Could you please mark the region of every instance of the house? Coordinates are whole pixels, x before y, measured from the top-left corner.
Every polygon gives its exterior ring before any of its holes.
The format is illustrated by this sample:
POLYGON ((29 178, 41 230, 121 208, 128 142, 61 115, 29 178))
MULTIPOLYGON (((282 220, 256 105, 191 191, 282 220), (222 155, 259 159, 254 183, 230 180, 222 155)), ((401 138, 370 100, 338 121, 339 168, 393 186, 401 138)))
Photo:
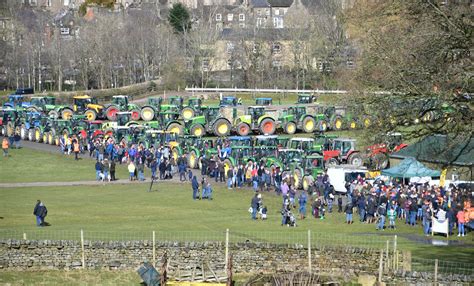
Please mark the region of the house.
POLYGON ((420 141, 405 148, 400 151, 390 155, 390 161, 391 165, 396 165, 402 160, 408 157, 412 157, 423 163, 428 167, 434 169, 447 169, 447 179, 452 179, 453 176, 463 180, 473 181, 474 153, 474 139, 472 138, 452 140, 445 135, 430 135, 420 141))
POLYGON ((58 13, 60 10, 69 9, 78 9, 81 4, 85 2, 85 0, 21 0, 22 5, 27 5, 31 7, 35 7, 50 11, 54 14, 58 13))

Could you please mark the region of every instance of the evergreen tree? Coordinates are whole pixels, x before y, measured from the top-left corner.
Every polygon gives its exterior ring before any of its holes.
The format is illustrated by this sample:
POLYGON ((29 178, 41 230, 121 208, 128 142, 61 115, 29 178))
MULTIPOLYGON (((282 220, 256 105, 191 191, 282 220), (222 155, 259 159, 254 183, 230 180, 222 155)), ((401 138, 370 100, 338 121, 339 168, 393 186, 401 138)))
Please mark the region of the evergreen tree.
POLYGON ((169 11, 168 20, 170 24, 174 29, 177 33, 182 33, 190 29, 191 27, 190 15, 187 9, 184 5, 180 3, 175 3, 169 11))

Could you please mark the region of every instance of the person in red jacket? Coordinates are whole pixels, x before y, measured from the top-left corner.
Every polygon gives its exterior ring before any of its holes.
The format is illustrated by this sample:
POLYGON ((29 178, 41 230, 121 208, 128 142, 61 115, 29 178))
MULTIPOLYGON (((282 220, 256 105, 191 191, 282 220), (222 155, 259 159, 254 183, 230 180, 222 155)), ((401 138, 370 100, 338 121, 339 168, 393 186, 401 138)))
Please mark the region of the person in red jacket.
POLYGON ((465 231, 464 227, 465 221, 465 214, 463 209, 461 209, 456 215, 458 223, 458 237, 461 236, 465 236, 465 231))

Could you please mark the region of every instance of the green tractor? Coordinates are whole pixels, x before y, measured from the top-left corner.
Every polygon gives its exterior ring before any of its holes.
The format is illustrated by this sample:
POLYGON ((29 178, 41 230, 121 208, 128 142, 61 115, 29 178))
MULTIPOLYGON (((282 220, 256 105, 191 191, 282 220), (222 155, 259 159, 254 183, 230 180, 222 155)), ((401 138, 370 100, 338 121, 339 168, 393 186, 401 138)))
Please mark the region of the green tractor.
POLYGON ((22 120, 24 116, 24 110, 19 108, 17 109, 12 108, 8 107, 4 107, 2 110, 2 128, 1 132, 3 136, 12 136, 14 135, 16 126, 18 126, 22 120))
POLYGON ((314 132, 317 128, 326 130, 327 126, 327 122, 325 116, 321 114, 314 114, 310 113, 306 106, 297 106, 293 107, 289 107, 283 111, 279 118, 280 125, 283 129, 286 134, 294 134, 297 130, 301 130, 306 133, 310 133, 314 132))
POLYGON ((346 122, 345 117, 345 108, 338 106, 318 106, 318 113, 323 114, 327 117, 326 118, 328 125, 328 129, 335 130, 333 131, 338 131, 346 128, 346 125, 351 125, 346 122))
POLYGON ((251 132, 258 132, 265 135, 272 135, 276 132, 277 124, 274 116, 268 113, 264 106, 249 106, 247 109, 247 114, 239 116, 235 119, 234 124, 235 129, 237 134, 241 136, 247 136, 251 132))
POLYGON ((203 102, 201 98, 190 98, 188 99, 188 103, 187 105, 182 107, 181 112, 181 116, 185 121, 194 118, 194 117, 202 115, 205 109, 206 111, 207 107, 208 106, 203 106, 203 102))
POLYGON ((215 149, 214 142, 213 140, 195 136, 184 136, 180 141, 178 146, 172 149, 173 155, 176 153, 176 157, 181 156, 185 154, 187 155, 187 163, 189 168, 195 169, 200 168, 201 165, 202 155, 206 153, 207 150, 211 149, 215 149))
POLYGON ((308 191, 310 187, 314 182, 317 177, 324 172, 324 160, 322 156, 318 154, 306 156, 302 158, 301 164, 293 169, 293 178, 295 181, 295 187, 302 188, 306 191, 308 191))
POLYGON ((298 97, 297 104, 311 104, 316 102, 317 98, 317 97, 311 94, 298 94, 298 97))
POLYGON ((278 150, 276 158, 267 158, 266 165, 267 167, 274 168, 278 167, 282 171, 282 177, 285 178, 285 177, 290 178, 295 178, 294 182, 295 186, 299 185, 301 183, 295 179, 299 178, 291 175, 295 172, 293 171, 298 168, 301 164, 302 159, 305 153, 301 150, 293 149, 287 149, 282 149, 278 150))
POLYGON ((232 126, 230 121, 221 113, 221 108, 217 106, 213 107, 209 106, 202 110, 202 115, 194 117, 184 123, 187 131, 190 135, 197 136, 203 136, 207 134, 213 134, 219 137, 228 136, 232 130, 232 126))
POLYGON ((33 112, 41 112, 48 115, 49 117, 58 118, 60 117, 64 119, 70 119, 73 113, 72 109, 68 106, 56 105, 56 98, 51 96, 45 96, 41 97, 32 97, 30 102, 31 106, 27 108, 28 111, 33 112))
POLYGON ((59 145, 60 139, 62 137, 66 143, 68 137, 73 133, 72 123, 71 120, 60 119, 56 119, 51 121, 49 127, 42 130, 35 130, 35 138, 43 138, 43 133, 48 132, 47 138, 48 138, 47 143, 54 143, 55 145, 59 145))
POLYGON ((314 154, 318 154, 322 152, 322 147, 321 145, 316 143, 315 139, 311 138, 303 137, 295 137, 289 139, 287 147, 292 149, 296 149, 304 151, 305 154, 314 155, 314 154))
POLYGON ((116 121, 116 116, 117 112, 131 112, 131 120, 137 121, 140 120, 140 116, 141 114, 139 106, 129 103, 129 99, 128 96, 121 95, 117 95, 112 97, 112 103, 108 105, 105 109, 105 114, 108 120, 112 121, 116 121))
POLYGON ((253 147, 273 147, 281 149, 282 148, 286 148, 287 144, 290 139, 291 138, 274 135, 259 135, 254 137, 253 147))

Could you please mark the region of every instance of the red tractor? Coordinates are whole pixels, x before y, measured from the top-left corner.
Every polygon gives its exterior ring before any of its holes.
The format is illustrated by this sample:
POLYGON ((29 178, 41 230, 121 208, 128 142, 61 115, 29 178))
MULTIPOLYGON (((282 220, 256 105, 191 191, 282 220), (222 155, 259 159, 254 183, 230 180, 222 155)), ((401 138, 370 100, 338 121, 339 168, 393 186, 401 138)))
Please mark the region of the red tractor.
POLYGON ((399 133, 390 133, 383 137, 385 138, 380 139, 380 142, 385 142, 372 145, 367 148, 365 152, 365 161, 368 168, 372 170, 381 170, 387 168, 389 165, 389 155, 392 153, 397 152, 409 145, 402 143, 402 135, 399 133))
POLYGON ((359 151, 357 151, 355 146, 356 140, 352 139, 338 138, 334 136, 316 135, 315 139, 318 145, 320 144, 325 164, 328 166, 331 166, 341 164, 350 164, 359 167, 363 165, 364 161, 359 151))

